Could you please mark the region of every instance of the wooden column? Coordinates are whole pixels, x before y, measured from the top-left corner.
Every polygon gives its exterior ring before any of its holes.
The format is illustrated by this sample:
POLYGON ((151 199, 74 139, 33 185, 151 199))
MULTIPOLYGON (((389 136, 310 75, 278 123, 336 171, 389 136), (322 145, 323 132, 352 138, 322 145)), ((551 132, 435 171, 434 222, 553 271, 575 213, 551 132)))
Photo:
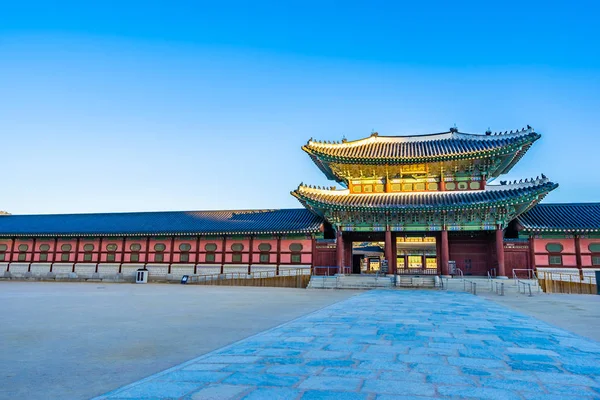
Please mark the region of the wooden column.
POLYGON ((575 241, 576 261, 577 268, 579 269, 579 274, 581 279, 583 279, 583 275, 581 251, 580 235, 575 235, 575 241))
POLYGON ((223 236, 222 243, 221 265, 220 273, 223 274, 224 272, 224 268, 226 253, 226 236, 223 236))
POLYGON ((503 238, 504 232, 502 228, 498 228, 496 231, 496 251, 498 266, 498 277, 506 277, 504 251, 503 242, 503 238))
POLYGON ((254 236, 250 236, 249 243, 249 254, 248 271, 247 271, 249 276, 251 273, 251 269, 253 258, 253 248, 254 236))
POLYGON ((80 239, 81 238, 77 238, 76 240, 76 244, 75 255, 74 254, 75 260, 73 264, 72 270, 73 274, 75 271, 75 267, 78 262, 79 253, 80 239))
POLYGON ((580 235, 576 235, 575 238, 575 244, 576 258, 576 262, 577 268, 582 268, 582 261, 581 250, 580 235))
POLYGON ((98 269, 99 263, 103 262, 102 261, 102 253, 103 237, 100 237, 99 244, 97 259, 96 260, 95 273, 98 273, 98 269))
MULTIPOLYGON (((172 270, 172 267, 171 267, 174 261, 175 253, 175 236, 173 236, 171 237, 170 248, 169 257, 168 274, 171 274, 172 270)), ((163 261, 164 263, 164 258, 163 261)))
POLYGON ((388 271, 392 272, 391 271, 392 265, 392 236, 391 231, 388 226, 386 230, 385 235, 385 257, 387 261, 388 265, 388 271))
POLYGON ((277 246, 276 265, 276 275, 279 275, 280 273, 281 253, 281 236, 278 236, 277 239, 277 246))
POLYGON ((534 240, 535 240, 533 236, 530 236, 528 240, 529 242, 529 253, 530 261, 529 268, 531 269, 535 269, 536 267, 535 255, 534 240))
POLYGON ((397 247, 396 234, 392 233, 392 257, 391 261, 390 270, 392 274, 396 274, 397 270, 397 247))
POLYGON ((449 253, 448 232, 445 228, 441 232, 441 275, 449 275, 449 253))
POLYGON ((337 249, 336 247, 337 253, 337 259, 338 273, 343 275, 344 271, 344 245, 342 232, 340 228, 338 228, 337 233, 336 243, 337 249))
POLYGON ((311 238, 311 275, 314 275, 314 271, 316 259, 316 239, 313 234, 313 236, 311 238))
POLYGON ((28 268, 28 272, 31 272, 31 264, 35 261, 36 247, 36 239, 34 236, 32 246, 32 251, 30 261, 28 268))
MULTIPOLYGON (((14 236, 12 239, 9 258, 9 263, 13 262, 14 260, 14 254, 16 238, 14 236)), ((8 266, 7 268, 9 268, 8 266)))
POLYGON ((149 235, 146 239, 146 245, 144 257, 144 268, 149 261, 150 243, 150 237, 149 235))

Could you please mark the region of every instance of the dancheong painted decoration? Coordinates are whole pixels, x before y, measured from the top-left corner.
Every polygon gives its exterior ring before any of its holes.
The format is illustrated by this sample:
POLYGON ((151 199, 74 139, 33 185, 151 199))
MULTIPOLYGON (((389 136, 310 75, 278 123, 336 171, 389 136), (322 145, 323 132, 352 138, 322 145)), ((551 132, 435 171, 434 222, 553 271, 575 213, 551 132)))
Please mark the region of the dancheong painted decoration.
POLYGON ((310 140, 302 148, 316 165, 335 186, 323 187, 301 184, 292 193, 304 208, 286 209, 150 212, 53 215, 12 215, 0 213, 0 272, 9 277, 68 274, 88 279, 111 275, 132 277, 138 267, 146 267, 152 276, 179 280, 183 274, 209 274, 267 272, 278 274, 283 270, 307 269, 313 274, 364 274, 385 272, 394 274, 441 275, 451 274, 512 276, 513 270, 552 267, 600 268, 600 203, 538 204, 559 185, 544 175, 508 182, 501 177, 511 170, 541 136, 531 126, 514 131, 476 134, 462 133, 455 126, 446 132, 426 135, 386 136, 375 133, 360 140, 333 142, 310 140))

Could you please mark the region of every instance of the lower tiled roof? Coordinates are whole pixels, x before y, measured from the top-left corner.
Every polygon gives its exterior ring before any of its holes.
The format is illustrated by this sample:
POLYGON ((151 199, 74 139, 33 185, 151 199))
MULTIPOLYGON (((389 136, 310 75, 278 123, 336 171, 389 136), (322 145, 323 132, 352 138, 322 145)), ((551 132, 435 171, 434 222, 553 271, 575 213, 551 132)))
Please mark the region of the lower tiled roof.
POLYGON ((533 180, 529 182, 498 185, 487 185, 486 190, 476 191, 451 191, 396 193, 384 193, 352 194, 347 190, 331 190, 311 188, 302 185, 292 194, 304 204, 309 204, 315 208, 321 208, 344 209, 362 211, 381 209, 387 210, 432 209, 449 209, 470 208, 501 203, 508 204, 522 202, 524 198, 539 196, 538 201, 549 192, 559 186, 545 178, 533 180))
POLYGON ((517 218, 518 221, 525 231, 536 232, 577 232, 581 233, 588 232, 600 232, 600 203, 560 203, 550 204, 539 204, 517 218))
POLYGON ((117 236, 156 235, 257 234, 296 234, 313 233, 319 231, 323 220, 306 209, 258 210, 206 211, 156 212, 44 215, 16 215, 0 216, 0 236, 117 236))

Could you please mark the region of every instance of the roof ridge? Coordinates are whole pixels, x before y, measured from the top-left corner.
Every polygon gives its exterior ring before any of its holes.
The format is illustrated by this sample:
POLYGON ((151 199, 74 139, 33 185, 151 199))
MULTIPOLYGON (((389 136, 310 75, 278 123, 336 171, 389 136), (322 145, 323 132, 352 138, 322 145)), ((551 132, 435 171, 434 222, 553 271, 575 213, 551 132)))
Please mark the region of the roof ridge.
POLYGON ((1 218, 8 217, 31 216, 79 216, 102 215, 128 215, 151 214, 182 213, 228 213, 243 212, 247 213, 258 212, 290 211, 297 210, 304 210, 304 208, 296 207, 298 208, 277 208, 255 209, 222 209, 200 210, 175 210, 153 211, 128 211, 106 212, 96 212, 74 213, 57 213, 35 214, 18 214, 2 215, 1 218))
POLYGON ((492 132, 488 130, 485 134, 460 132, 454 129, 444 132, 424 134, 400 135, 380 135, 376 132, 372 133, 370 136, 350 141, 344 139, 341 141, 320 141, 310 138, 307 142, 306 146, 326 147, 349 146, 357 146, 369 142, 385 141, 385 139, 406 139, 406 143, 413 141, 417 142, 422 138, 441 137, 433 140, 446 140, 456 138, 460 138, 464 136, 469 139, 484 140, 492 140, 487 138, 493 137, 497 138, 502 137, 506 137, 523 136, 527 134, 536 133, 534 129, 528 125, 527 127, 520 130, 500 132, 492 132))

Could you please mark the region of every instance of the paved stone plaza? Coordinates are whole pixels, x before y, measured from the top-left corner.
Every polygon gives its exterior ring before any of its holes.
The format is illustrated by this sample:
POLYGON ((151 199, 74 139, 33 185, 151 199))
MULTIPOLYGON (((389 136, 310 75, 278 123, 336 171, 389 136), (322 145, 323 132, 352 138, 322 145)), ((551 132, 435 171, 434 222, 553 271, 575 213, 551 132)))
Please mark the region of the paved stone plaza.
POLYGON ((516 312, 495 303, 464 293, 429 291, 407 291, 391 290, 366 292, 145 379, 107 394, 99 399, 323 399, 422 399, 426 398, 511 399, 574 399, 583 400, 600 398, 600 344, 516 312))
POLYGON ((126 284, 73 283, 0 281, 0 300, 3 310, 0 326, 0 399, 19 399, 36 400, 59 399, 79 400, 88 399, 184 362, 354 295, 355 291, 309 291, 302 289, 247 287, 214 287, 167 284, 132 285, 126 284))

